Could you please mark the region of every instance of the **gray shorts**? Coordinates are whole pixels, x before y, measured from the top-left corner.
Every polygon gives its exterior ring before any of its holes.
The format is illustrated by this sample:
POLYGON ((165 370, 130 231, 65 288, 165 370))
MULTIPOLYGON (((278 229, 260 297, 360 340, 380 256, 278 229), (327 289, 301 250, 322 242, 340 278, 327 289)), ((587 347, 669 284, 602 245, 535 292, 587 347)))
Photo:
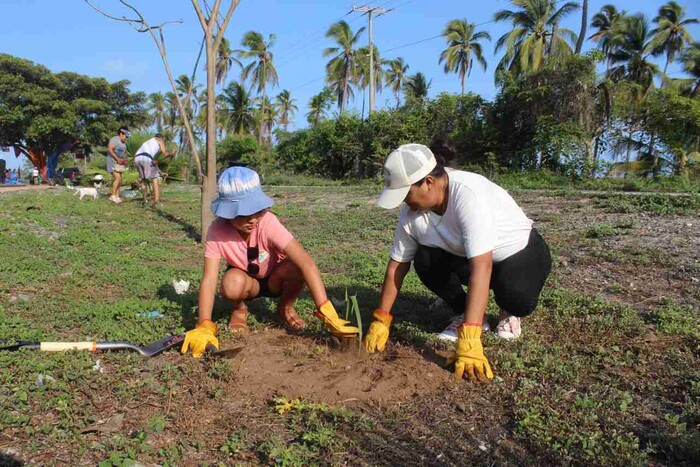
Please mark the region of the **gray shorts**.
POLYGON ((135 164, 139 174, 139 177, 143 180, 148 180, 157 178, 159 174, 159 171, 157 166, 153 164, 153 160, 147 157, 143 156, 137 156, 135 159, 135 164))

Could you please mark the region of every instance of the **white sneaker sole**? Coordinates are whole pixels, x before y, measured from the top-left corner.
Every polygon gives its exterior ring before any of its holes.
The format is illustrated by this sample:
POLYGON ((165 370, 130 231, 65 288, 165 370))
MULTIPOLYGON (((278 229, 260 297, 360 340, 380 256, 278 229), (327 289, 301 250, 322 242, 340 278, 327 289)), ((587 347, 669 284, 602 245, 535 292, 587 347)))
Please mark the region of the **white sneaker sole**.
MULTIPOLYGON (((441 340, 453 342, 457 342, 457 336, 454 334, 447 334, 443 332, 444 333, 441 333, 437 334, 437 338, 441 340)), ((483 325, 482 326, 482 333, 485 333, 490 331, 490 327, 488 323, 487 323, 483 325)))
POLYGON ((515 334, 510 332, 500 331, 496 333, 497 337, 507 340, 514 340, 519 338, 521 334, 515 334))

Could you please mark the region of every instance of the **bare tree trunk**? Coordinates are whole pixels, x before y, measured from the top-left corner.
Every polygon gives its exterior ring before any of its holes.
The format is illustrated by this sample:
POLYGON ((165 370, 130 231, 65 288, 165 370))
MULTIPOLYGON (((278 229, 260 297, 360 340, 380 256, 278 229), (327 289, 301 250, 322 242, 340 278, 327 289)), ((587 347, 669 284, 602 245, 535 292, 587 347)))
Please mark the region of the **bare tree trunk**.
POLYGON ((578 39, 576 45, 575 54, 580 54, 584 42, 587 29, 587 24, 588 6, 589 0, 583 0, 582 5, 582 14, 581 27, 578 39))
POLYGON ((240 0, 232 0, 222 23, 218 23, 218 19, 221 0, 215 0, 210 16, 206 18, 197 0, 191 0, 205 34, 207 82, 207 126, 206 130, 207 174, 203 181, 202 189, 201 220, 202 239, 206 239, 208 229, 214 219, 214 215, 211 211, 211 204, 217 193, 216 184, 216 133, 217 127, 216 110, 215 67, 218 50, 231 16, 240 0))

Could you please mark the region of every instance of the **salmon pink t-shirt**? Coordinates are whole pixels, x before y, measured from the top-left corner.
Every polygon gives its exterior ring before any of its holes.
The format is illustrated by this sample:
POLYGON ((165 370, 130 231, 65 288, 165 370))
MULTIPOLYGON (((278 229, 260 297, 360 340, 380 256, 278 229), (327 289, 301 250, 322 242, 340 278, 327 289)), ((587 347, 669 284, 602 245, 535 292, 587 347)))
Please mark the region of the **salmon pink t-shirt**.
MULTIPOLYGON (((292 234, 284 227, 275 215, 268 211, 260 219, 255 229, 251 232, 250 247, 259 246, 259 257, 252 262, 260 265, 259 273, 254 276, 258 278, 265 278, 271 273, 275 266, 284 259, 283 251, 293 238, 292 234)), ((248 245, 228 219, 217 218, 210 226, 207 236, 205 252, 205 257, 215 259, 224 258, 229 265, 247 272, 248 262, 247 251, 248 245)))

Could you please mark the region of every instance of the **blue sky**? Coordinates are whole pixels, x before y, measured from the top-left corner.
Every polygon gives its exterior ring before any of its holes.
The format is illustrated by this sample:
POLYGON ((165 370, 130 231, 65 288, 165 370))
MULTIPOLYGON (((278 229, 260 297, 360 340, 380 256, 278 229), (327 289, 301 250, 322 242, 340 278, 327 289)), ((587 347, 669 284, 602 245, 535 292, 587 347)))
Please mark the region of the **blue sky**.
MULTIPOLYGON (((129 79, 133 91, 153 92, 170 90, 158 52, 149 35, 138 33, 125 24, 102 17, 81 0, 2 0, 3 18, 31 18, 31 21, 4 21, 0 30, 0 43, 4 52, 40 63, 55 71, 67 70, 93 76, 102 76, 111 81, 129 79)), ((335 20, 346 19, 354 30, 366 25, 366 16, 351 12, 352 4, 349 0, 241 0, 225 35, 236 49, 244 32, 255 29, 265 35, 276 33, 277 40, 273 50, 280 81, 279 87, 268 92, 274 94, 283 89, 290 89, 299 109, 295 121, 296 129, 305 126, 308 99, 322 89, 327 59, 322 56, 323 49, 332 45, 325 37, 326 30, 335 20)), ((460 84, 456 75, 446 75, 438 63, 439 54, 444 48, 444 39, 438 38, 408 46, 404 45, 440 34, 446 23, 453 18, 464 18, 490 33, 493 40, 485 48, 488 65, 486 72, 476 65, 467 82, 467 89, 492 99, 496 92, 493 81, 493 70, 500 57, 494 56, 494 42, 509 29, 508 24, 491 22, 496 11, 513 7, 508 0, 378 0, 370 5, 394 9, 374 21, 374 40, 383 58, 403 57, 413 73, 421 71, 432 81, 431 96, 443 91, 459 92, 460 84)), ((152 24, 180 18, 184 23, 166 26, 166 37, 169 62, 174 74, 191 74, 203 33, 189 0, 131 0, 152 24)), ((652 20, 663 0, 590 0, 589 18, 606 3, 613 3, 620 9, 646 14, 652 20)), ((119 16, 131 14, 116 0, 93 0, 98 6, 119 16)), ((689 17, 700 17, 700 0, 682 0, 689 17)), ((562 24, 578 33, 580 25, 580 13, 574 13, 562 24)), ((395 99, 389 90, 377 96, 377 106, 393 104, 395 99)), ((357 92, 351 108, 362 109, 362 92, 357 92)), ((205 82, 205 73, 201 65, 196 75, 199 82, 205 82)), ((3 154, 13 168, 22 162, 3 154)), ((696 25, 691 31, 696 39, 700 39, 700 28, 696 25)), ((234 69, 228 79, 237 79, 240 70, 234 69)), ((678 67, 670 67, 669 72, 677 76, 678 67)), ((366 32, 361 43, 368 42, 366 32)), ((588 41, 584 47, 589 48, 594 45, 588 41)))

